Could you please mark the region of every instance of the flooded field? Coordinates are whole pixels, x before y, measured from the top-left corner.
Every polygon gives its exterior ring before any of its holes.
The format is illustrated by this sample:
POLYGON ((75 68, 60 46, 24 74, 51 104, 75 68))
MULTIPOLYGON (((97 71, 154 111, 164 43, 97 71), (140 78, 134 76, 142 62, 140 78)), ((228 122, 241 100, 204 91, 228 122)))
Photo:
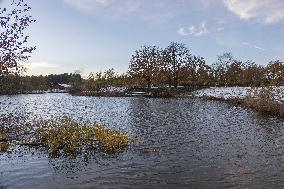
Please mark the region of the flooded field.
POLYGON ((136 137, 140 137, 144 140, 134 143, 126 150, 118 154, 108 155, 101 153, 93 154, 92 158, 79 157, 75 158, 49 158, 45 152, 37 149, 26 149, 19 147, 4 153, 0 154, 0 188, 130 188, 244 188, 284 188, 284 122, 274 118, 261 116, 249 110, 232 106, 222 102, 182 98, 165 99, 137 98, 111 98, 89 97, 73 97, 67 94, 44 94, 41 95, 0 96, 0 115, 10 113, 32 117, 48 117, 54 115, 69 115, 79 120, 98 121, 105 123, 108 127, 121 130, 127 133, 135 133, 136 137))

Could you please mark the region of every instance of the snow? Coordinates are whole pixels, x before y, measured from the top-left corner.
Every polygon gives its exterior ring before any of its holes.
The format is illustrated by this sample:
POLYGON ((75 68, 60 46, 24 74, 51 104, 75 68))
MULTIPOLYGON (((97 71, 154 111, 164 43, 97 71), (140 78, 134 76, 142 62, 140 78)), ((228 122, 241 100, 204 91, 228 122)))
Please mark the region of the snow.
POLYGON ((124 93, 126 91, 126 87, 115 87, 109 86, 111 87, 102 88, 98 91, 100 92, 107 93, 115 93, 113 92, 118 93, 124 93))
MULTIPOLYGON (((202 96, 214 97, 222 99, 242 99, 248 96, 250 91, 253 88, 249 87, 212 87, 204 89, 203 89, 193 92, 193 95, 197 97, 204 97, 202 96)), ((284 101, 284 86, 279 86, 281 87, 273 87, 273 92, 274 96, 273 100, 280 101, 284 101)), ((257 88, 257 90, 260 90, 262 88, 257 88)))
POLYGON ((64 84, 57 84, 60 86, 66 88, 70 88, 71 86, 72 85, 64 84))

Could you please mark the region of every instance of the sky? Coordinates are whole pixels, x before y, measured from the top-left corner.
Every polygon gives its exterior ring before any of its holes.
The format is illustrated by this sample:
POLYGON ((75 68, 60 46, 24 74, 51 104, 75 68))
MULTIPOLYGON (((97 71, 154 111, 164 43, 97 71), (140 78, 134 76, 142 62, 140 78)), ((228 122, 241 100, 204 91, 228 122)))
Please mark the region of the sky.
MULTIPOLYGON (((217 60, 217 56, 230 51, 235 58, 242 60, 251 60, 264 66, 271 60, 284 60, 284 0, 25 0, 32 8, 30 13, 37 21, 26 31, 30 36, 30 44, 37 46, 37 50, 32 55, 27 73, 36 75, 47 74, 71 73, 79 69, 85 76, 92 72, 102 71, 113 67, 117 72, 122 73, 127 71, 130 59, 134 51, 144 45, 156 45, 164 49, 171 42, 178 42, 186 44, 192 54, 204 57, 208 64, 212 64, 217 60)), ((7 6, 11 0, 3 0, 0 6, 7 6)))

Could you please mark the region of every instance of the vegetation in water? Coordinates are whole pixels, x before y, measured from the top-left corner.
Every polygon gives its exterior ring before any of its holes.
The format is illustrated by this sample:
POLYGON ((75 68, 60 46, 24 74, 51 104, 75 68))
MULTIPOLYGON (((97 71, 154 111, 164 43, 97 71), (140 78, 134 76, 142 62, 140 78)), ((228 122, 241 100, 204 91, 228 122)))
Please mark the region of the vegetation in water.
MULTIPOLYGON (((31 125, 29 124, 16 126, 4 127, 1 129, 0 140, 1 141, 0 148, 1 152, 7 151, 10 145, 18 145, 32 147, 38 147, 45 148, 52 157, 57 157, 62 155, 67 156, 75 156, 89 153, 90 152, 103 152, 109 154, 116 153, 122 151, 128 147, 130 143, 136 141, 135 137, 130 137, 120 131, 107 128, 105 125, 98 123, 88 124, 90 123, 77 121, 67 116, 62 116, 58 117, 53 117, 47 120, 40 120, 31 125), (25 137, 20 137, 24 134, 25 137)), ((9 126, 10 121, 17 118, 10 116, 3 118, 9 126)))
POLYGON ((8 140, 8 129, 6 128, 0 128, 0 152, 4 152, 8 150, 9 148, 9 143, 7 142, 8 140))
POLYGON ((252 88, 249 90, 246 98, 234 98, 230 99, 230 98, 226 99, 222 97, 206 96, 207 95, 202 96, 202 99, 206 100, 223 101, 233 105, 246 107, 251 109, 264 115, 270 115, 282 118, 284 118, 284 103, 281 99, 282 90, 281 89, 277 87, 267 86, 268 87, 252 88))

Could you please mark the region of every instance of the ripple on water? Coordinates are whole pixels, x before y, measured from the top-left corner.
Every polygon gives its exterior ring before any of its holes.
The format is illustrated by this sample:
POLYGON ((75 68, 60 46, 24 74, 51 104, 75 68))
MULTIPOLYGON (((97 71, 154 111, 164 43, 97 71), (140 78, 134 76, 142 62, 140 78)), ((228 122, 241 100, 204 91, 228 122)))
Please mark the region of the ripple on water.
POLYGON ((265 118, 245 109, 228 105, 222 102, 206 101, 198 99, 165 99, 131 98, 73 97, 66 94, 45 94, 38 95, 0 96, 0 114, 12 113, 29 115, 31 117, 47 117, 53 115, 69 115, 81 120, 98 121, 106 123, 109 127, 135 133, 145 140, 134 144, 126 151, 110 157, 103 154, 94 154, 93 158, 85 160, 79 157, 75 159, 61 158, 50 160, 46 154, 35 151, 24 152, 21 150, 0 156, 0 187, 15 188, 83 188, 87 187, 114 188, 220 188, 228 187, 237 188, 284 188, 284 126, 283 122, 274 118, 265 118))

